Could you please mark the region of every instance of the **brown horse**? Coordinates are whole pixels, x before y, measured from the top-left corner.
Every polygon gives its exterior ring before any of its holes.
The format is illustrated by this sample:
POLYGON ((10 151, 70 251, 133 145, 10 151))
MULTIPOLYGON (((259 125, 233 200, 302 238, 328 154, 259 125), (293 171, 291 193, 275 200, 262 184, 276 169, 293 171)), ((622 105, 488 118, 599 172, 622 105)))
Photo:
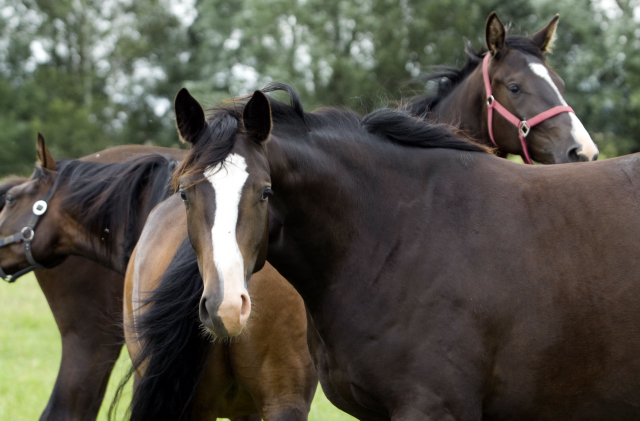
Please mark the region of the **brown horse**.
MULTIPOLYGON (((234 178, 245 186, 243 192, 229 191, 207 205, 216 208, 216 218, 236 219, 239 229, 224 233, 216 255, 226 262, 218 267, 197 267, 195 253, 213 253, 212 249, 191 248, 196 239, 187 236, 186 215, 180 200, 187 201, 185 191, 160 203, 151 214, 127 269, 125 289, 125 327, 126 343, 133 361, 137 380, 131 407, 131 420, 167 419, 178 420, 205 420, 243 416, 257 412, 267 421, 306 420, 317 384, 317 377, 306 343, 306 318, 303 302, 293 288, 265 261, 267 240, 267 199, 270 193, 268 171, 264 170, 264 133, 252 132, 251 103, 245 109, 244 128, 238 128, 236 118, 227 118, 205 125, 203 113, 201 127, 191 127, 223 142, 241 132, 242 141, 234 149, 243 149, 245 157, 252 150, 261 162, 248 162, 259 169, 244 173, 245 162, 237 162, 224 168, 208 168, 206 183, 197 174, 186 183, 206 189, 208 185, 234 178), (232 213, 239 201, 245 205, 241 215, 232 213), (230 239, 236 235, 243 240, 240 248, 230 239), (202 335, 203 324, 208 334, 202 335)), ((193 144, 199 139, 184 135, 185 109, 177 105, 177 124, 183 141, 193 144)), ((189 107, 193 100, 185 89, 178 94, 176 103, 189 107)), ((267 102, 266 96, 255 100, 267 102)), ((223 144, 222 155, 227 153, 223 144)))
MULTIPOLYGON (((198 304, 203 288, 203 281, 195 261, 195 255, 187 238, 186 217, 180 198, 174 195, 152 211, 126 272, 124 324, 133 328, 125 330, 126 343, 137 371, 137 380, 131 406, 131 420, 167 419, 176 420, 210 420, 240 417, 255 413, 269 421, 306 420, 318 381, 307 345, 304 303, 291 285, 269 264, 252 276, 246 294, 251 296, 251 315, 247 315, 245 328, 229 341, 219 334, 211 342, 211 334, 203 334, 202 324, 198 318, 198 304)), ((211 325, 210 318, 204 325, 211 325)))
MULTIPOLYGON (((213 281, 228 263, 220 261, 215 235, 232 232, 254 231, 256 222, 242 218, 250 209, 244 195, 258 196, 262 190, 252 187, 246 192, 237 175, 192 185, 193 175, 207 176, 209 168, 229 168, 245 161, 245 173, 268 172, 274 194, 269 197, 269 236, 268 261, 300 292, 308 312, 310 343, 324 392, 335 405, 361 419, 374 420, 558 420, 628 420, 640 418, 640 305, 640 260, 638 256, 640 159, 638 155, 591 163, 550 166, 524 166, 500 159, 457 137, 448 127, 428 126, 399 111, 379 110, 362 118, 342 110, 328 109, 306 114, 294 96, 292 107, 273 100, 252 108, 249 117, 263 126, 249 125, 252 133, 272 133, 264 148, 243 149, 241 135, 221 143, 198 128, 204 124, 195 101, 185 104, 193 117, 178 125, 184 137, 201 136, 176 172, 185 193, 189 231, 201 268, 213 281), (217 218, 216 195, 242 191, 241 200, 224 214, 237 214, 238 220, 217 218)), ((244 123, 235 111, 222 109, 216 117, 219 122, 226 115, 244 123)), ((208 302, 216 288, 206 286, 202 298, 208 302)), ((237 234, 240 250, 247 238, 237 234)))
MULTIPOLYGON (((124 342, 122 324, 122 297, 124 280, 122 275, 84 257, 70 256, 59 265, 50 269, 37 269, 34 273, 51 309, 60 332, 62 344, 62 356, 58 374, 51 396, 39 420, 92 420, 96 419, 114 365, 124 342)), ((116 146, 84 157, 79 160, 104 164, 122 162, 136 155, 149 154, 162 154, 175 159, 181 159, 186 152, 172 149, 136 145, 116 146)), ((5 180, 0 187, 0 210, 4 207, 6 191, 29 180, 21 178, 5 180)))
POLYGON ((520 36, 506 36, 506 29, 494 11, 487 19, 485 31, 486 48, 476 53, 469 43, 466 50, 468 57, 466 64, 460 69, 446 68, 422 79, 437 83, 437 94, 421 96, 406 106, 410 113, 458 126, 475 141, 481 144, 496 147, 501 157, 508 154, 521 155, 526 162, 528 155, 537 162, 548 164, 596 160, 598 156, 598 149, 576 115, 566 109, 534 126, 519 127, 522 121, 533 121, 534 117, 555 107, 568 106, 563 97, 564 82, 547 64, 544 56, 551 48, 559 17, 555 16, 549 23, 531 38, 520 36), (487 75, 491 92, 487 92, 486 83, 483 79, 483 60, 487 57, 487 75), (498 108, 500 104, 512 115, 513 123, 500 114, 498 108), (489 126, 489 112, 491 107, 493 124, 489 126))

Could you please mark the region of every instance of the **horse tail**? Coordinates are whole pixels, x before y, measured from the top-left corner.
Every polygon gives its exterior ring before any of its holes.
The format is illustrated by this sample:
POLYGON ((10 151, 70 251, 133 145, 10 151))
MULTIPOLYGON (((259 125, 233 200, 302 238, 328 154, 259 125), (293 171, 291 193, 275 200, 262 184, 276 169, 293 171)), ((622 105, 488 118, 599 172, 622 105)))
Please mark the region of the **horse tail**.
POLYGON ((210 343, 201 332, 201 325, 198 314, 199 301, 203 290, 203 283, 199 271, 195 253, 187 237, 185 238, 151 296, 141 303, 146 310, 136 321, 136 330, 141 347, 140 353, 133 362, 133 366, 129 373, 121 383, 109 413, 110 420, 115 411, 117 400, 126 382, 144 362, 145 368, 144 375, 135 386, 131 404, 129 408, 131 421, 167 420, 190 421, 195 395, 204 370, 204 366, 210 343))

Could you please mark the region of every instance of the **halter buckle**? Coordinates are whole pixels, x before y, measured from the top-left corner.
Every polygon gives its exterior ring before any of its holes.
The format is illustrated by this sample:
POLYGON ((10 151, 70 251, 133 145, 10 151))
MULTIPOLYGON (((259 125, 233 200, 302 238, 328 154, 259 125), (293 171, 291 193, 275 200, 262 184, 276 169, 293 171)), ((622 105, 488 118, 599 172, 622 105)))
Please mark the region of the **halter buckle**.
POLYGON ((523 120, 520 125, 519 130, 519 132, 522 137, 526 138, 530 131, 530 128, 527 123, 526 120, 523 120))
POLYGON ((24 227, 21 231, 21 233, 23 240, 27 241, 31 241, 34 237, 34 232, 33 228, 29 227, 24 227))
POLYGON ((47 202, 43 200, 38 200, 38 201, 34 203, 32 210, 34 214, 39 216, 45 213, 47 209, 47 202))
POLYGON ((490 107, 492 106, 495 99, 493 95, 490 95, 487 99, 486 103, 488 107, 490 107))

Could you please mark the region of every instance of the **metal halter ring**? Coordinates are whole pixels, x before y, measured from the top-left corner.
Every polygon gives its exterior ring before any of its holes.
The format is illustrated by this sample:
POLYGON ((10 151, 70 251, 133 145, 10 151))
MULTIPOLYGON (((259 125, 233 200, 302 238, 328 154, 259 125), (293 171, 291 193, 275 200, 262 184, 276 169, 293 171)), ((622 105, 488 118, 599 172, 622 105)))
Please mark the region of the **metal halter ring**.
POLYGON ((521 122, 521 124, 519 128, 519 132, 522 136, 526 138, 530 131, 530 128, 527 123, 525 119, 524 121, 521 122))
POLYGON ((495 100, 494 96, 492 94, 491 97, 490 95, 488 99, 487 97, 487 106, 491 106, 495 100))
POLYGON ((21 233, 23 240, 29 241, 33 239, 34 235, 34 230, 30 227, 24 227, 21 231, 21 233))
POLYGON ((34 214, 39 216, 45 213, 47 209, 47 203, 43 200, 37 200, 39 201, 35 202, 32 209, 34 214))

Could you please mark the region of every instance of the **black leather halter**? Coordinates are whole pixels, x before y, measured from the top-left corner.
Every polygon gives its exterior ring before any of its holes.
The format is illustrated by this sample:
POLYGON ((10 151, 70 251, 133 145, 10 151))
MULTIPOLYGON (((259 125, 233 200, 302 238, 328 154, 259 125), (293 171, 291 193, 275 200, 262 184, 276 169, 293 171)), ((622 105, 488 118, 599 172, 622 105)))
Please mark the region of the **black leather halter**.
POLYGON ((47 211, 47 204, 53 193, 53 189, 50 189, 42 200, 35 202, 32 208, 33 213, 26 226, 19 232, 9 236, 0 239, 0 247, 7 246, 16 243, 23 242, 25 254, 30 266, 19 271, 11 275, 7 275, 0 265, 0 277, 11 284, 18 278, 36 269, 41 269, 46 267, 36 262, 33 256, 32 251, 31 243, 35 235, 35 228, 39 219, 47 211))

